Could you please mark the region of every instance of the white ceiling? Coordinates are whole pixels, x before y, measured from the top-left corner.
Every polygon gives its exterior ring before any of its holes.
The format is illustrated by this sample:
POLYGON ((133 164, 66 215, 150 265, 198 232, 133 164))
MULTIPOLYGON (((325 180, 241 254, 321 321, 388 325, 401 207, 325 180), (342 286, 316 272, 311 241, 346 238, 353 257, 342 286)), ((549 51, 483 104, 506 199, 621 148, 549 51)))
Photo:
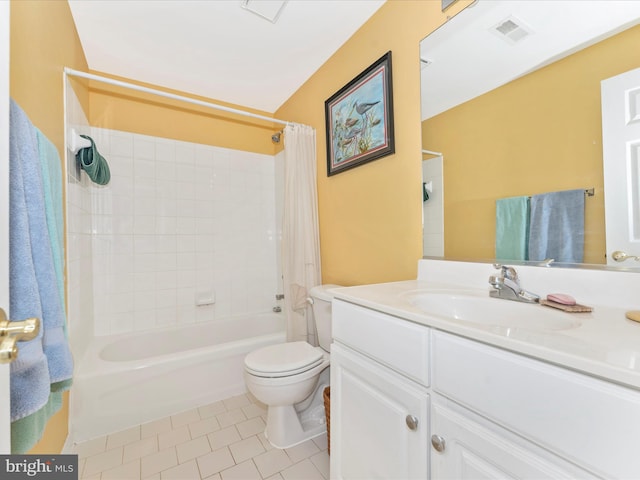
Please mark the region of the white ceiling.
MULTIPOLYGON (((422 119, 429 118, 511 81, 523 75, 581 49, 640 22, 640 0, 480 0, 476 4, 466 9, 421 42, 420 51, 421 58, 433 62, 422 69, 422 119), (530 30, 530 34, 515 44, 507 41, 492 29, 506 19, 514 20, 530 30)), ((628 52, 630 56, 638 52, 628 52)))
POLYGON ((385 0, 250 0, 262 6, 278 8, 277 2, 284 5, 275 24, 243 8, 243 0, 68 0, 86 58, 90 69, 273 113, 364 23, 383 5, 385 0))

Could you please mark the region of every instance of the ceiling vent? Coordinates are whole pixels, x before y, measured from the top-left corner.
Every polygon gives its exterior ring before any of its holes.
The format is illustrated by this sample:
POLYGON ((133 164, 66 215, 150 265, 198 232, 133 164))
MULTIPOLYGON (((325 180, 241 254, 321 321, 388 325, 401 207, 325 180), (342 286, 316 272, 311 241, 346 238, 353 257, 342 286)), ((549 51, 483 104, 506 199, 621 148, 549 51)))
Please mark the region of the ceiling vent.
POLYGON ((491 28, 492 32, 511 44, 516 44, 534 32, 519 19, 513 16, 510 16, 491 28))
POLYGON ((288 0, 242 0, 241 7, 249 11, 270 22, 275 24, 280 16, 288 0))

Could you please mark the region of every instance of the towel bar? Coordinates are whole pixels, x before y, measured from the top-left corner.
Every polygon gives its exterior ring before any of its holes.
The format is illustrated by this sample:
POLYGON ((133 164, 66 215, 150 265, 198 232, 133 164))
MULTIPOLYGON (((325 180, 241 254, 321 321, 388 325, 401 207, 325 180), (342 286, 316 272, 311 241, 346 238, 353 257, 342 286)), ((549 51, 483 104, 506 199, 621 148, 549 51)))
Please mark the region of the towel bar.
MULTIPOLYGON (((591 197, 595 196, 595 188, 592 187, 584 190, 584 193, 586 197, 591 197)), ((531 197, 532 196, 527 197, 530 199, 531 197)))

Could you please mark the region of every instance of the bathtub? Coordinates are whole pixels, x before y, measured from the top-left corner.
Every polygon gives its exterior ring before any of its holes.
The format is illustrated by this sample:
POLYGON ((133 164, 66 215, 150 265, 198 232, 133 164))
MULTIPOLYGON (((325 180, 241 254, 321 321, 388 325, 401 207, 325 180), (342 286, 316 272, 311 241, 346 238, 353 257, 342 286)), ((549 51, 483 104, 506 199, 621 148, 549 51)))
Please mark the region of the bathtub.
POLYGON ((70 420, 70 438, 75 443, 98 437, 237 395, 246 391, 243 375, 243 360, 248 352, 264 346, 284 342, 286 338, 284 314, 268 314, 238 317, 163 329, 94 338, 77 368, 71 393, 70 420))

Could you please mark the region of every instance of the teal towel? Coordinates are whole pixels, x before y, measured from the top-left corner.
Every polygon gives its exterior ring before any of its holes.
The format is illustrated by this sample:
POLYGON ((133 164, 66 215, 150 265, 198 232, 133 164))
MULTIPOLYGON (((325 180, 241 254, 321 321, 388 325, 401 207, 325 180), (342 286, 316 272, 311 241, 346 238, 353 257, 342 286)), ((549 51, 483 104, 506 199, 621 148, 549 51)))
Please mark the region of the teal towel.
POLYGON ((37 138, 40 164, 42 172, 44 198, 47 226, 49 233, 55 269, 61 301, 64 309, 64 230, 62 183, 62 171, 60 158, 57 150, 53 143, 36 128, 35 129, 37 138))
POLYGON ((529 219, 529 197, 525 196, 500 199, 496 201, 496 258, 499 260, 528 260, 529 219))
POLYGON ((91 142, 91 146, 79 150, 76 155, 76 158, 82 168, 93 182, 100 185, 105 185, 109 183, 110 179, 110 170, 107 161, 99 152, 92 138, 86 135, 79 135, 83 138, 87 139, 91 142))
POLYGON ((32 449, 32 448, 42 436, 50 418, 61 409, 63 401, 63 394, 61 391, 55 392, 52 391, 46 404, 41 409, 34 413, 11 423, 11 453, 16 454, 23 454, 32 449))

